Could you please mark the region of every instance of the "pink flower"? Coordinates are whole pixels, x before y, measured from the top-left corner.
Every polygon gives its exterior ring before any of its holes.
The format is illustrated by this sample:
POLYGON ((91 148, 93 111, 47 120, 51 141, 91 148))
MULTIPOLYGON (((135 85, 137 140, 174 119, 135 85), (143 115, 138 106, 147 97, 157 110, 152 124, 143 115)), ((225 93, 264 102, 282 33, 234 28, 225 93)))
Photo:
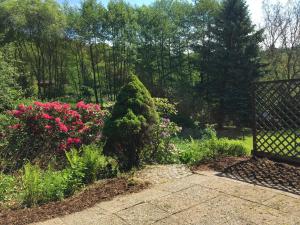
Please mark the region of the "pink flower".
POLYGON ((50 130, 52 129, 52 126, 48 125, 47 126, 46 124, 45 129, 50 130))
POLYGON ((88 109, 88 105, 87 105, 82 101, 81 101, 77 103, 76 106, 78 109, 88 109))
POLYGON ((67 145, 76 144, 80 144, 81 142, 80 138, 73 138, 69 137, 67 140, 67 145))
POLYGON ((59 124, 61 121, 61 119, 59 118, 55 118, 55 122, 59 124))
POLYGON ((58 126, 59 126, 59 130, 62 132, 68 132, 68 129, 66 125, 62 123, 59 123, 58 126))
POLYGON ((19 104, 18 108, 19 110, 24 112, 26 109, 25 105, 23 104, 19 104))
POLYGON ((13 116, 18 117, 22 115, 23 113, 23 111, 17 110, 12 110, 11 113, 13 116))
POLYGON ((11 129, 17 129, 21 128, 21 124, 16 124, 8 127, 11 129))
POLYGON ((67 147, 65 143, 61 143, 59 146, 59 150, 61 151, 65 151, 67 147))
POLYGON ((81 142, 80 138, 73 138, 73 143, 78 144, 82 143, 81 142))
POLYGON ((80 115, 77 111, 73 110, 69 110, 67 113, 67 114, 72 116, 74 118, 79 119, 80 117, 80 115))
POLYGON ((53 119, 53 117, 48 114, 44 113, 43 113, 41 117, 45 119, 53 119))
POLYGON ((44 103, 36 101, 35 103, 34 101, 34 105, 41 107, 45 106, 44 105, 44 103))

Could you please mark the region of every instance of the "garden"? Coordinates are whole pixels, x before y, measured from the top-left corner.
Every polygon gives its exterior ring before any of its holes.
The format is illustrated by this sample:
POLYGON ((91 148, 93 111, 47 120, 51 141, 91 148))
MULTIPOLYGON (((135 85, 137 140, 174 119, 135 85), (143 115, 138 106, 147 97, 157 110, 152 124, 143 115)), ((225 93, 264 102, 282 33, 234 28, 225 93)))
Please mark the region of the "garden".
POLYGON ((211 126, 207 126, 197 132, 200 136, 196 138, 182 136, 182 128, 170 119, 177 114, 176 106, 166 99, 152 98, 149 92, 136 76, 132 76, 129 82, 121 90, 113 107, 106 108, 97 104, 79 102, 75 104, 56 102, 29 101, 25 104, 18 104, 15 109, 6 111, 1 116, 1 179, 0 192, 2 219, 14 211, 46 204, 55 201, 60 201, 84 190, 92 184, 104 185, 101 181, 109 181, 112 187, 117 189, 116 193, 130 191, 144 188, 148 185, 140 182, 130 179, 130 171, 140 168, 146 164, 163 164, 182 163, 195 166, 201 162, 217 158, 221 156, 235 156, 239 157, 250 155, 250 147, 247 143, 247 139, 235 140, 217 137, 215 129, 211 126), (123 182, 120 187, 116 184, 123 182))
MULTIPOLYGON (((293 0, 285 4, 265 1, 262 5, 263 14, 261 21, 263 29, 253 23, 249 5, 254 3, 244 0, 220 0, 177 1, 167 0, 145 1, 145 5, 134 5, 127 1, 108 1, 86 0, 63 3, 59 0, 0 0, 0 224, 26 224, 74 213, 94 206, 95 204, 151 188, 152 183, 134 176, 149 166, 167 168, 184 167, 189 175, 205 171, 218 172, 218 176, 288 192, 299 195, 300 185, 299 161, 300 157, 300 107, 299 20, 300 4, 293 0)), ((220 182, 210 175, 211 181, 220 182)))

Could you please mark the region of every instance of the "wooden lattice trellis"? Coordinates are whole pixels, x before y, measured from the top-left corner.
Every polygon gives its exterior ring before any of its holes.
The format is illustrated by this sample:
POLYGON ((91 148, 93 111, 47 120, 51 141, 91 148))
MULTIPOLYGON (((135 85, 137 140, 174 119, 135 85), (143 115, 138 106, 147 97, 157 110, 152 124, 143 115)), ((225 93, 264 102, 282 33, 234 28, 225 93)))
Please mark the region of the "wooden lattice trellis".
POLYGON ((253 136, 254 140, 253 145, 253 155, 267 157, 279 160, 300 163, 300 79, 298 80, 288 80, 276 81, 258 82, 254 83, 253 93, 254 117, 254 121, 253 136))

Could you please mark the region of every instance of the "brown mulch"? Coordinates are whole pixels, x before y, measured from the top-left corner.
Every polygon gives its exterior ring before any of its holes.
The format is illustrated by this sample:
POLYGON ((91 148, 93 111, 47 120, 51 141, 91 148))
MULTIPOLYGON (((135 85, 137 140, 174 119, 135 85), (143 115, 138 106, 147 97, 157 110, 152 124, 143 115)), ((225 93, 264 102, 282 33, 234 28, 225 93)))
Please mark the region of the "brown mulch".
POLYGON ((96 183, 89 186, 82 191, 75 195, 71 197, 65 199, 61 201, 48 203, 44 205, 28 208, 9 210, 0 210, 0 224, 7 225, 21 225, 45 220, 69 214, 80 211, 87 208, 94 206, 96 203, 109 200, 118 195, 136 192, 146 188, 150 184, 146 183, 141 183, 131 182, 124 178, 116 178, 96 183))
POLYGON ((277 162, 264 158, 258 158, 254 157, 252 158, 230 157, 219 158, 219 159, 201 164, 192 168, 193 171, 206 170, 214 170, 222 173, 218 175, 253 184, 272 188, 292 193, 300 196, 300 165, 292 165, 284 163, 277 162))
POLYGON ((200 164, 192 167, 191 170, 195 172, 196 171, 206 171, 211 170, 215 171, 222 172, 228 167, 240 162, 251 159, 248 157, 221 157, 216 159, 203 162, 200 164))

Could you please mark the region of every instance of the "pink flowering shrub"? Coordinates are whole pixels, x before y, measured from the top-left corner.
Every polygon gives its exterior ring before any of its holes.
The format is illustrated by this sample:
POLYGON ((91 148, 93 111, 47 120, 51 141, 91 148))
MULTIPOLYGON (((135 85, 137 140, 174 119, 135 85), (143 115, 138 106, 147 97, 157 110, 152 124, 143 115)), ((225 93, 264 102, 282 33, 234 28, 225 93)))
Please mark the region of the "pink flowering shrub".
MULTIPOLYGON (((18 106, 16 110, 9 111, 9 114, 16 118, 17 122, 11 125, 8 130, 10 138, 6 153, 12 156, 17 156, 18 159, 32 160, 39 155, 43 154, 52 156, 55 154, 63 153, 71 148, 78 148, 83 144, 88 144, 100 141, 102 137, 102 130, 106 113, 98 104, 86 104, 82 101, 77 103, 75 107, 71 107, 69 104, 57 102, 50 102, 44 103, 40 102, 36 102, 32 105, 26 106, 22 104, 18 106)), ((19 162, 22 164, 25 162, 19 162)))

